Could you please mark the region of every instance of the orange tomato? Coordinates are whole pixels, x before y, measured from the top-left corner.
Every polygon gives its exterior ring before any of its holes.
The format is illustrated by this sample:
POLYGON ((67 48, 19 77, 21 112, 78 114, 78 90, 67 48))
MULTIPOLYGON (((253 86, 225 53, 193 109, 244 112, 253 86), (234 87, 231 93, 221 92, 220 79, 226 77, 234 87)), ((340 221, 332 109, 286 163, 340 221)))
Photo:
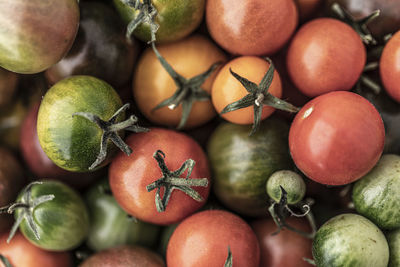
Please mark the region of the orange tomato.
MULTIPOLYGON (((243 77, 257 84, 262 80, 271 65, 264 59, 252 56, 243 56, 234 59, 227 63, 219 72, 214 82, 211 93, 212 97, 212 103, 219 114, 227 105, 236 101, 242 98, 248 94, 246 90, 236 78, 230 73, 229 69, 243 77)), ((237 124, 252 124, 254 120, 254 116, 253 105, 245 108, 226 113, 221 115, 224 119, 237 124)), ((277 97, 280 98, 282 94, 282 89, 280 77, 277 71, 275 69, 273 80, 268 92, 277 97)), ((265 105, 263 108, 261 119, 265 119, 273 113, 275 109, 265 105)))
MULTIPOLYGON (((133 84, 133 92, 135 100, 140 110, 148 119, 154 123, 169 126, 178 126, 182 115, 182 104, 173 110, 165 107, 153 111, 153 108, 166 99, 172 96, 177 89, 177 87, 174 81, 165 70, 160 63, 152 49, 148 48, 143 53, 139 61, 134 75, 133 84)), ((204 72, 213 64, 217 62, 222 62, 226 60, 226 54, 207 38, 200 35, 195 35, 180 41, 157 46, 159 52, 174 69, 178 73, 186 78, 191 78, 204 72)), ((184 128, 192 128, 204 124, 215 116, 215 111, 210 101, 194 102, 187 122, 184 128)), ((204 82, 201 88, 210 93, 213 82, 216 76, 217 70, 215 70, 204 82)))

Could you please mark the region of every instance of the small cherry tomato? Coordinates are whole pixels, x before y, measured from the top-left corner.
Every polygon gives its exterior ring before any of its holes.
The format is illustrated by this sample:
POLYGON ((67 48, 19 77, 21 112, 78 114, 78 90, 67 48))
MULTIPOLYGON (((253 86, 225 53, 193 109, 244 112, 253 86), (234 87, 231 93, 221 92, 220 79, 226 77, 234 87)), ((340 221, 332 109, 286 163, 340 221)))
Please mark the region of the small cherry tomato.
POLYGON ((331 91, 350 90, 355 84, 359 78, 366 62, 366 50, 359 35, 348 25, 338 20, 329 18, 319 18, 311 21, 301 27, 296 34, 290 44, 287 56, 287 66, 290 77, 298 89, 307 96, 314 97, 331 91))
POLYGON ((289 146, 292 157, 298 168, 311 179, 322 184, 337 185, 342 185, 350 183, 358 179, 372 169, 378 161, 383 151, 385 134, 384 125, 379 113, 369 101, 359 95, 349 92, 339 91, 322 95, 308 102, 297 114, 291 126, 289 134, 289 146))
POLYGON ((400 59, 400 31, 398 31, 388 42, 385 46, 382 53, 380 60, 380 76, 384 86, 387 92, 392 98, 398 102, 400 102, 400 63, 399 65, 400 59))

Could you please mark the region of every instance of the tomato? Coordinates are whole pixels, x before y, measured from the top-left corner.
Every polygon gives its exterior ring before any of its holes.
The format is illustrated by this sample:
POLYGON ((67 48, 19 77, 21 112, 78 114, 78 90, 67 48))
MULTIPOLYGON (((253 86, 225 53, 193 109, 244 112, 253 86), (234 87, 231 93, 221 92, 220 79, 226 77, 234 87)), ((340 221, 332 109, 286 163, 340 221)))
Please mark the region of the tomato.
POLYGON ((132 266, 161 267, 165 267, 164 263, 160 256, 153 252, 147 249, 137 246, 120 246, 101 251, 93 255, 83 262, 79 267, 96 267, 100 266, 105 267, 119 267, 132 266))
POLYGON ((87 186, 100 175, 98 171, 83 176, 81 173, 76 173, 64 170, 52 162, 45 153, 40 145, 37 132, 37 118, 39 107, 39 102, 29 110, 27 115, 21 125, 20 144, 20 150, 26 164, 36 177, 36 178, 45 177, 49 179, 53 179, 62 181, 76 188, 83 188, 87 186))
POLYGON ((288 134, 289 128, 286 122, 273 117, 271 117, 261 123, 259 130, 254 135, 249 136, 249 126, 239 125, 228 123, 221 124, 214 132, 210 138, 208 145, 208 153, 213 173, 213 188, 216 195, 221 202, 231 209, 243 215, 258 216, 264 216, 267 214, 268 196, 265 190, 265 186, 268 179, 275 171, 292 168, 292 164, 288 150, 288 134))
MULTIPOLYGON (((176 41, 187 36, 197 28, 201 22, 203 17, 205 2, 205 0, 193 0, 189 1, 185 0, 150 0, 151 4, 157 11, 154 21, 159 27, 155 35, 156 42, 162 43, 176 41)), ((135 19, 138 16, 139 12, 128 6, 123 4, 123 0, 113 0, 114 5, 125 22, 129 23, 135 19)), ((139 25, 133 33, 138 39, 146 42, 152 40, 149 22, 144 22, 139 25)), ((136 1, 130 1, 134 3, 136 1)))
POLYGON ((1 13, 0 18, 2 22, 2 30, 0 34, 0 66, 11 71, 19 73, 38 73, 48 68, 59 61, 69 50, 75 38, 78 29, 79 21, 79 6, 76 0, 47 1, 37 0, 21 0, 17 1, 1 1, 0 6, 1 13))
MULTIPOLYGON (((116 125, 124 119, 124 111, 127 106, 121 108, 122 104, 120 97, 110 85, 99 79, 89 76, 72 76, 62 80, 49 89, 41 103, 38 115, 37 124, 38 137, 43 150, 50 159, 61 168, 71 171, 83 172, 95 169, 107 164, 111 156, 116 149, 108 140, 110 139, 128 154, 131 152, 123 143, 117 132, 122 130, 120 127, 113 129, 108 124, 116 125)), ((130 127, 135 123, 135 119, 131 116, 123 125, 128 121, 130 127)))
POLYGON ((400 30, 394 34, 385 46, 382 53, 380 60, 380 76, 383 84, 388 94, 395 100, 400 103, 400 68, 399 64, 400 58, 400 30))
POLYGON ((334 267, 355 266, 363 266, 386 267, 389 260, 389 247, 384 235, 380 229, 367 219, 359 215, 353 214, 342 214, 331 219, 320 228, 317 233, 313 242, 312 252, 317 266, 330 266, 334 267))
POLYGON ((398 205, 400 201, 400 197, 397 192, 400 188, 399 174, 400 170, 400 156, 392 154, 387 154, 382 156, 382 157, 376 166, 366 175, 355 183, 352 194, 353 202, 357 212, 368 218, 377 225, 380 229, 393 230, 400 227, 400 209, 398 205))
MULTIPOLYGON (((148 119, 154 123, 169 126, 177 126, 181 120, 182 116, 182 107, 183 103, 176 108, 171 110, 167 106, 154 110, 155 107, 168 98, 172 96, 177 89, 177 85, 160 63, 151 48, 147 48, 143 53, 140 58, 134 74, 133 89, 134 98, 140 110, 148 119)), ((196 76, 206 71, 216 62, 222 62, 226 60, 225 54, 214 44, 208 39, 200 35, 195 35, 178 42, 157 46, 158 51, 175 70, 179 74, 188 79, 196 76)), ((185 126, 187 128, 192 128, 201 125, 205 123, 215 116, 215 112, 210 101, 195 101, 185 126)), ((215 70, 205 81, 203 85, 196 85, 209 94, 210 93, 212 84, 216 76, 215 70)), ((192 98, 192 93, 186 96, 192 98)))
MULTIPOLYGON (((257 84, 259 84, 267 72, 270 66, 270 62, 258 57, 242 56, 234 59, 228 62, 219 72, 213 84, 211 94, 213 104, 217 112, 219 113, 228 105, 246 96, 248 92, 242 84, 230 73, 230 69, 241 76, 257 84)), ((239 124, 251 124, 254 120, 254 112, 252 106, 223 114, 221 116, 228 121, 239 124)), ((268 90, 269 93, 279 98, 282 96, 282 90, 280 77, 277 71, 274 71, 274 78, 268 90)), ((264 104, 262 112, 261 120, 265 119, 273 113, 275 109, 264 104)))
POLYGON ((263 0, 214 0, 212 1, 207 1, 206 10, 206 21, 208 30, 213 39, 227 51, 233 54, 246 55, 270 55, 278 51, 289 39, 297 26, 298 20, 297 8, 293 0, 271 0, 267 2, 263 0))
MULTIPOLYGON (((277 227, 272 219, 261 219, 254 221, 250 224, 258 239, 260 246, 260 267, 307 267, 311 266, 302 258, 312 258, 311 252, 312 244, 312 240, 307 238, 287 229, 282 229, 277 235, 272 235, 277 231, 277 227)), ((310 228, 306 220, 291 217, 285 221, 290 225, 305 232, 309 232, 310 228)))
POLYGON ((298 8, 299 16, 300 21, 304 21, 310 18, 317 10, 323 2, 323 0, 295 0, 295 4, 296 3, 298 8))
POLYGON ((198 144, 192 139, 184 134, 170 130, 158 128, 152 128, 150 132, 133 135, 129 136, 126 140, 127 144, 133 147, 135 153, 129 157, 121 153, 118 154, 111 164, 109 170, 109 174, 110 186, 114 196, 120 206, 128 213, 134 217, 144 221, 156 224, 166 225, 178 222, 203 206, 209 194, 210 187, 209 182, 206 187, 202 187, 194 186, 194 190, 201 196, 202 200, 196 201, 180 190, 174 190, 171 195, 165 211, 161 212, 157 211, 155 203, 156 192, 152 191, 148 192, 145 187, 162 177, 163 174, 154 157, 156 151, 161 150, 165 156, 164 160, 167 168, 172 171, 178 170, 186 160, 191 159, 196 162, 190 176, 190 180, 196 178, 205 178, 210 179, 210 173, 206 155, 198 144))
POLYGON ((299 169, 309 178, 319 183, 333 185, 342 185, 350 183, 360 178, 373 168, 378 161, 383 151, 385 134, 383 122, 378 112, 371 103, 361 96, 350 92, 339 91, 322 95, 312 100, 305 105, 296 116, 291 126, 289 136, 289 145, 292 158, 299 169))
MULTIPOLYGON (((8 150, 0 146, 0 207, 4 206, 15 200, 17 196, 19 191, 23 186, 26 180, 24 176, 23 168, 13 154, 8 150)), ((11 216, 6 214, 0 214, 0 234, 6 230, 10 228, 11 222, 11 216)))
POLYGON ((389 267, 394 267, 399 266, 400 262, 400 229, 398 229, 388 233, 386 237, 387 237, 388 242, 389 246, 390 257, 389 262, 389 267))
POLYGON ((82 2, 80 5, 80 25, 76 39, 68 54, 59 62, 46 71, 47 78, 52 85, 62 79, 72 75, 91 75, 103 80, 118 88, 124 85, 130 81, 131 76, 137 53, 138 45, 133 39, 130 45, 125 37, 124 26, 118 15, 109 7, 102 3, 96 2, 82 2))
POLYGON ((348 25, 338 20, 329 18, 319 18, 311 21, 301 27, 296 34, 290 44, 287 56, 287 65, 288 71, 292 80, 298 89, 307 96, 314 97, 332 91, 350 90, 355 85, 361 74, 366 62, 366 50, 361 39, 355 31, 348 25))
MULTIPOLYGON (((51 252, 43 250, 35 246, 28 241, 22 234, 18 232, 14 237, 12 241, 8 245, 6 242, 7 238, 7 234, 5 233, 0 236, 0 254, 4 256, 9 260, 13 267, 23 267, 27 266, 32 267, 52 267, 56 266, 61 267, 71 267, 72 263, 70 254, 66 252, 51 252)), ((4 267, 1 262, 0 266, 4 267)))
POLYGON ((224 265, 228 255, 228 248, 231 250, 233 258, 233 266, 248 267, 259 266, 260 252, 259 245, 256 237, 253 231, 245 221, 236 215, 226 211, 214 210, 207 210, 195 214, 187 218, 180 223, 173 233, 168 244, 167 251, 167 265, 170 267, 179 267, 183 266, 188 267, 219 267, 224 265))
POLYGON ((2 107, 11 102, 11 100, 16 90, 17 85, 18 81, 18 75, 12 72, 10 72, 4 69, 0 68, 0 107, 2 107))
POLYGON ((371 31, 373 35, 378 37, 382 37, 387 34, 390 34, 400 29, 400 18, 398 15, 400 11, 400 4, 398 1, 388 0, 365 0, 361 1, 357 0, 325 0, 326 9, 330 9, 333 3, 338 3, 345 9, 351 13, 357 19, 361 19, 371 14, 376 10, 380 10, 380 15, 372 22, 368 24, 368 27, 371 31))
POLYGON ((14 217, 16 221, 10 234, 9 239, 13 237, 15 227, 19 226, 20 231, 28 240, 36 246, 43 249, 53 251, 63 251, 72 249, 76 247, 86 238, 89 228, 89 218, 87 209, 83 201, 78 193, 68 186, 60 182, 54 181, 42 181, 29 184, 19 195, 15 203, 19 203, 16 207, 11 206, 9 211, 15 211, 14 217))
POLYGON ((273 173, 268 179, 266 186, 266 190, 270 198, 274 200, 277 203, 279 203, 282 197, 282 191, 281 187, 286 191, 287 195, 287 204, 295 204, 299 202, 303 199, 306 192, 306 186, 302 177, 298 174, 292 171, 288 170, 281 170, 273 173))
POLYGON ((159 227, 129 217, 121 208, 111 194, 110 188, 108 183, 108 179, 103 179, 91 187, 91 188, 86 194, 86 200, 90 215, 91 225, 87 242, 88 247, 96 251, 98 251, 121 245, 140 245, 150 247, 156 243, 159 231, 159 227))

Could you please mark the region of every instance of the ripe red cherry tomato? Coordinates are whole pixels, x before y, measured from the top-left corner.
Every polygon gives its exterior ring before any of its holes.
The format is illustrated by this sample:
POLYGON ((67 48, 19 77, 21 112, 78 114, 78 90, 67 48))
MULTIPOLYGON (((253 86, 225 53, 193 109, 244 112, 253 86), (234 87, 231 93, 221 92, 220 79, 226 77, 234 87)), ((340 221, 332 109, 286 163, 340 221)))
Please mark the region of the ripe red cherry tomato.
POLYGON ((308 102, 295 117, 289 132, 289 146, 292 157, 296 165, 306 176, 319 183, 333 185, 342 185, 350 183, 358 179, 369 171, 377 162, 383 150, 385 134, 383 122, 378 112, 371 103, 359 95, 350 92, 340 91, 322 95, 308 102))
POLYGON ((232 253, 233 261, 233 267, 254 267, 259 266, 260 250, 257 238, 250 226, 238 216, 226 211, 218 210, 208 210, 194 214, 180 223, 173 233, 169 241, 167 249, 167 267, 222 267, 227 259, 228 253, 228 245, 232 253))
POLYGON ((366 62, 366 50, 361 39, 355 31, 348 25, 338 20, 329 18, 321 18, 313 20, 301 27, 294 37, 288 49, 287 62, 288 71, 292 80, 298 89, 307 96, 314 97, 331 91, 350 90, 355 84, 359 78, 366 62))
POLYGON ((164 212, 158 212, 155 203, 155 190, 148 192, 146 186, 154 182, 163 176, 161 171, 153 155, 158 149, 165 153, 165 161, 166 165, 170 171, 176 171, 188 159, 193 159, 195 164, 192 172, 190 178, 210 178, 210 173, 207 158, 203 150, 193 139, 186 135, 172 130, 157 128, 153 128, 148 132, 135 134, 130 136, 126 139, 126 143, 132 148, 133 152, 129 157, 123 153, 119 153, 110 165, 109 172, 109 179, 112 192, 120 206, 128 213, 134 217, 144 221, 156 224, 166 225, 178 222, 200 208, 205 202, 208 196, 210 187, 210 181, 207 187, 191 187, 195 190, 202 196, 203 201, 198 202, 179 190, 175 189, 164 212))
POLYGON ((380 75, 385 88, 388 93, 392 98, 398 102, 400 102, 400 63, 399 65, 400 59, 400 31, 398 31, 389 41, 384 48, 381 56, 380 63, 380 75))
POLYGON ((298 20, 298 15, 296 5, 292 0, 211 0, 206 3, 206 20, 208 29, 213 39, 226 50, 233 54, 248 55, 270 55, 279 50, 289 39, 297 26, 298 20))

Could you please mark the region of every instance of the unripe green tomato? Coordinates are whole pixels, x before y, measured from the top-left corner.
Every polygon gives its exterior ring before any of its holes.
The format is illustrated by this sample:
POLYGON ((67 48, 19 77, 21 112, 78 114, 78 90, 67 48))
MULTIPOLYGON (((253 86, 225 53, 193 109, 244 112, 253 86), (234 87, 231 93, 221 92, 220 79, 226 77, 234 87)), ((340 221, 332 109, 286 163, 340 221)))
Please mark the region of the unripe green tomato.
POLYGON ((278 203, 281 199, 282 195, 281 186, 287 193, 287 204, 295 204, 302 200, 306 192, 306 186, 304 181, 300 175, 292 171, 288 170, 282 170, 276 172, 271 175, 267 182, 266 186, 266 190, 268 194, 274 201, 278 203))

